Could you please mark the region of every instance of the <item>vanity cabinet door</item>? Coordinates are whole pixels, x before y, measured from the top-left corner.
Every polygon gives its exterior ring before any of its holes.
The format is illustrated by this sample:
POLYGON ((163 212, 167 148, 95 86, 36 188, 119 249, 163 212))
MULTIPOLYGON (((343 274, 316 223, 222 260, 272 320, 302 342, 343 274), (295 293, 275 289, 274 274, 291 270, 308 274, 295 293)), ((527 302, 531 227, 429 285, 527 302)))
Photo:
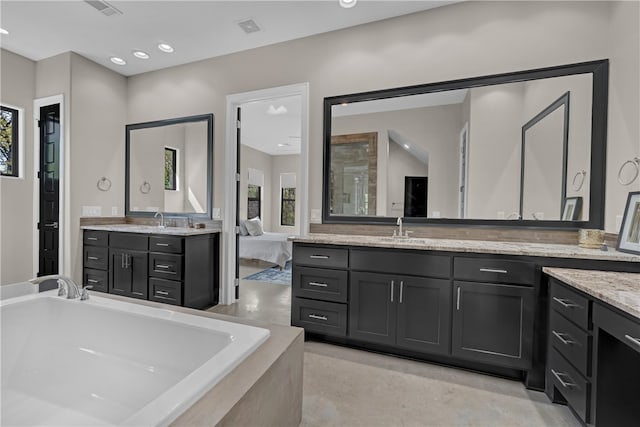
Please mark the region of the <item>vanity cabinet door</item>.
POLYGON ((110 249, 109 254, 110 275, 109 292, 114 294, 143 299, 147 299, 148 291, 148 281, 147 277, 148 261, 148 252, 116 249, 110 249))
POLYGON ((452 354, 462 358, 504 367, 527 370, 531 368, 532 360, 533 326, 534 312, 534 289, 530 287, 496 284, 464 282, 454 282, 452 341, 452 354))
POLYGON ((449 280, 408 277, 399 277, 397 327, 397 340, 396 344, 400 347, 423 352, 443 354, 448 354, 451 334, 450 329, 451 301, 451 284, 449 280))
POLYGON ((399 283, 397 276, 374 273, 350 272, 350 285, 348 335, 351 338, 374 343, 393 345, 396 339, 397 295, 399 283))

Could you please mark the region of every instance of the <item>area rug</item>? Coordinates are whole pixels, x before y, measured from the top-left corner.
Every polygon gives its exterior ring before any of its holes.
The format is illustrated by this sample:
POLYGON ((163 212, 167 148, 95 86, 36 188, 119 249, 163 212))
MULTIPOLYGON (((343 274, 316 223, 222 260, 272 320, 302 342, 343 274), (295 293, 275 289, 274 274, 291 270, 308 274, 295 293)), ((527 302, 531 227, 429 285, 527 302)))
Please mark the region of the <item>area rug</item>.
POLYGON ((247 280, 267 282, 282 285, 291 285, 292 276, 291 271, 291 261, 287 261, 285 268, 281 271, 278 265, 253 274, 243 278, 243 280, 247 280))

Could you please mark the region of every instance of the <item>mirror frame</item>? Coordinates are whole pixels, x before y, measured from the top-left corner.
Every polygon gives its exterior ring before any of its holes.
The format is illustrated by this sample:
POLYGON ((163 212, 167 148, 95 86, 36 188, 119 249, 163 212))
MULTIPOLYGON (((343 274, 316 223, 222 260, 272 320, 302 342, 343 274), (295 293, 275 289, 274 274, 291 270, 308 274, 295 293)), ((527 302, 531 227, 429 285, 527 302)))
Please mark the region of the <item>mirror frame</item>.
POLYGON ((417 225, 519 227, 566 229, 591 228, 598 229, 604 228, 607 124, 609 59, 600 60, 557 66, 439 82, 329 97, 324 98, 323 149, 323 189, 322 222, 328 224, 395 224, 396 217, 373 217, 330 215, 329 211, 330 205, 329 195, 331 152, 331 114, 332 106, 347 103, 367 101, 459 89, 478 87, 581 74, 592 74, 592 104, 590 180, 589 187, 590 194, 589 217, 588 221, 534 220, 463 219, 455 218, 404 218, 406 224, 417 225))
POLYGON ((130 211, 130 157, 131 131, 148 128, 153 128, 186 123, 201 122, 207 122, 207 169, 206 173, 207 187, 207 195, 206 212, 202 213, 170 212, 162 212, 169 217, 189 217, 207 219, 212 219, 213 195, 213 132, 214 114, 207 114, 137 123, 125 125, 126 134, 125 145, 125 216, 142 217, 152 217, 156 212, 140 211, 130 211))

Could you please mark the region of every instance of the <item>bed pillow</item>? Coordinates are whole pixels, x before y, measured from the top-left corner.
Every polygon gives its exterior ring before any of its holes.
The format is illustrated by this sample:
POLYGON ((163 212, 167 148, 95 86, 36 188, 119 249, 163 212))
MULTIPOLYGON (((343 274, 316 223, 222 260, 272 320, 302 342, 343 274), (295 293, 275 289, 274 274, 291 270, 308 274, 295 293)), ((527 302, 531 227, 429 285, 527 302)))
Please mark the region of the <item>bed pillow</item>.
POLYGON ((246 236, 249 234, 245 223, 245 220, 240 220, 240 235, 242 236, 246 236))
POLYGON ((259 217, 256 217, 245 221, 245 225, 249 234, 252 236, 259 236, 264 234, 263 226, 261 221, 259 217))

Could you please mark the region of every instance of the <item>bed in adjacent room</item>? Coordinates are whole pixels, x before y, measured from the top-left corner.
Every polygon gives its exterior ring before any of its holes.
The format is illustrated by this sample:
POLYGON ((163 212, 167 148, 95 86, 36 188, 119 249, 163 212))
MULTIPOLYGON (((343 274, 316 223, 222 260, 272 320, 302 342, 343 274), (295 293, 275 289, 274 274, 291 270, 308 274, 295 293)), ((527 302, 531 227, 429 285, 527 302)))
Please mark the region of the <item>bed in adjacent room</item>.
POLYGON ((239 252, 239 257, 245 259, 255 259, 264 261, 275 264, 283 268, 288 260, 292 258, 292 242, 287 239, 291 234, 283 233, 265 232, 259 236, 245 235, 240 235, 239 252))

